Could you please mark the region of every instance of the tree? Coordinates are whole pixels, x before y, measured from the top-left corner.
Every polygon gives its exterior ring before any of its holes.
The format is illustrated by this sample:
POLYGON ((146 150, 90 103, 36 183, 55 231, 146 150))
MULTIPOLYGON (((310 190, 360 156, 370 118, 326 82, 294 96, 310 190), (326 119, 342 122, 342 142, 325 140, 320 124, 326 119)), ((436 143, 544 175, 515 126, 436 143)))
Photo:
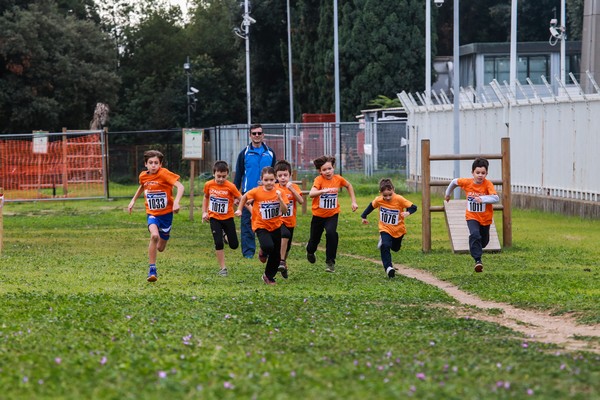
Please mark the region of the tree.
POLYGON ((114 105, 119 79, 112 70, 114 53, 106 36, 91 22, 61 13, 53 2, 41 1, 23 8, 16 7, 5 11, 0 17, 0 117, 2 132, 29 132, 34 129, 59 131, 65 126, 72 129, 87 129, 97 101, 114 105))

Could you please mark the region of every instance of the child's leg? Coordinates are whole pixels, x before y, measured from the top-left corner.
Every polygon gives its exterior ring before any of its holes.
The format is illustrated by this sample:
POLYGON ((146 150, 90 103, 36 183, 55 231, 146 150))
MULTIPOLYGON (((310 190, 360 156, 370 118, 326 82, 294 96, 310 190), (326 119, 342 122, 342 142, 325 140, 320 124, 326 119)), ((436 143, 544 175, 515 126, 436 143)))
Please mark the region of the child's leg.
POLYGON ((326 233, 326 263, 331 263, 329 262, 335 263, 339 239, 337 231, 338 220, 339 214, 334 214, 336 215, 326 218, 324 229, 326 233))
POLYGON ((215 252, 217 260, 221 269, 225 268, 224 253, 223 230, 221 225, 221 221, 216 219, 212 218, 209 221, 215 247, 215 252))
POLYGON ((285 247, 284 248, 283 241, 282 239, 282 249, 285 249, 285 254, 284 252, 285 258, 286 260, 288 256, 291 248, 294 232, 294 227, 290 227, 292 228, 287 228, 289 232, 289 238, 285 247))
POLYGON ((325 223, 326 219, 325 218, 317 217, 313 216, 311 220, 310 235, 306 248, 307 254, 314 254, 316 251, 319 244, 325 227, 325 223))
MULTIPOLYGON (((265 267, 265 274, 270 280, 274 280, 279 262, 279 247, 276 247, 272 237, 271 233, 265 229, 257 229, 255 233, 258 238, 259 242, 260 249, 262 250, 263 255, 267 257, 267 263, 265 267), (270 265, 272 259, 277 259, 277 265, 273 271, 270 265), (277 253, 275 256, 274 253, 277 249, 277 253)), ((279 232, 279 246, 281 238, 279 232)), ((276 231, 280 232, 279 229, 276 231)))
POLYGON ((483 226, 484 225, 480 226, 480 231, 482 248, 484 248, 488 245, 490 238, 489 234, 491 225, 483 226))
POLYGON ((236 231, 235 223, 234 218, 231 218, 226 220, 221 221, 221 225, 223 230, 227 236, 230 249, 236 249, 239 247, 239 243, 236 231))
POLYGON ((281 231, 279 228, 271 232, 269 232, 273 246, 273 251, 269 256, 265 268, 265 273, 271 280, 277 273, 281 258, 280 259, 281 245, 281 231))
POLYGON ((480 225, 478 221, 474 220, 467 220, 467 225, 470 233, 469 237, 469 241, 470 253, 476 263, 481 262, 481 258, 483 253, 482 242, 482 237, 480 231, 480 225))
POLYGON ((390 250, 393 244, 393 237, 386 232, 380 232, 380 237, 381 243, 380 250, 380 254, 384 270, 386 272, 388 267, 393 267, 391 254, 390 250))
POLYGON ((286 253, 288 248, 288 244, 291 244, 291 235, 290 228, 286 227, 285 225, 281 225, 281 242, 280 257, 281 261, 285 261, 287 257, 286 258, 286 253))
POLYGON ((158 226, 154 224, 147 226, 150 233, 150 240, 148 250, 149 264, 156 264, 157 255, 157 251, 160 239, 159 233, 158 226))

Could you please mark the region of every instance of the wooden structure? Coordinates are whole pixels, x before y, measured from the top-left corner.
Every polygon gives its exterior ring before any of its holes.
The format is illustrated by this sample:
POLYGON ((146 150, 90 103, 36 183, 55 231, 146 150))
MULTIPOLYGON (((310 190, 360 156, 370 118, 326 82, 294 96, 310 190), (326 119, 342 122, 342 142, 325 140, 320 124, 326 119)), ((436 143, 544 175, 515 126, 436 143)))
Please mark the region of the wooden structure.
MULTIPOLYGON (((421 141, 421 152, 422 202, 423 206, 422 215, 422 249, 425 253, 431 251, 431 212, 446 212, 446 217, 448 224, 450 238, 452 242, 453 235, 460 235, 458 225, 451 224, 448 222, 450 207, 440 206, 431 206, 431 186, 440 186, 447 187, 451 181, 431 181, 430 171, 430 161, 462 160, 473 160, 478 157, 482 157, 488 159, 501 159, 502 180, 498 181, 492 180, 493 185, 502 185, 501 200, 501 205, 494 205, 494 210, 502 210, 503 243, 504 247, 512 247, 511 189, 510 154, 510 138, 501 138, 501 154, 470 154, 454 155, 450 154, 442 155, 430 155, 430 139, 425 139, 421 141)), ((462 219, 466 228, 464 216, 465 207, 463 209, 462 219)), ((489 250, 492 243, 491 236, 492 232, 490 232, 490 244, 487 249, 489 250)), ((468 234, 467 236, 467 251, 468 249, 468 234)), ((453 242, 453 250, 456 251, 453 242)))

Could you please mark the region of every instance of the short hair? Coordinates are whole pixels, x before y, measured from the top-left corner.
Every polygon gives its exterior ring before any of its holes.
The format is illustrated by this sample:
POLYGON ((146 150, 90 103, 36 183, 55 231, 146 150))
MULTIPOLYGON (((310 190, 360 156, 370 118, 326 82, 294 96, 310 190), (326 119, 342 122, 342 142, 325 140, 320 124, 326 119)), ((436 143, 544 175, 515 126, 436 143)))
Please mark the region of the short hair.
POLYGON ((320 170, 325 163, 330 162, 332 165, 332 167, 335 166, 335 156, 324 155, 314 160, 313 163, 317 170, 320 170))
POLYGON ((278 160, 274 168, 275 172, 284 171, 288 171, 291 175, 292 171, 291 165, 288 161, 284 160, 278 160))
POLYGON ((149 150, 145 152, 144 153, 144 163, 147 163, 150 158, 158 157, 160 163, 162 164, 164 157, 164 156, 160 151, 156 150, 149 150))
POLYGON ((388 190, 394 191, 394 186, 390 178, 382 178, 379 182, 379 191, 382 192, 388 190))
POLYGON ((488 172, 489 167, 489 163, 487 159, 479 157, 473 161, 472 167, 472 171, 473 173, 475 169, 479 167, 484 167, 488 172))
POLYGON ((229 173, 229 167, 226 161, 219 160, 215 162, 213 166, 213 173, 218 172, 225 172, 229 173))
POLYGON ((250 132, 255 129, 260 128, 262 128, 262 125, 259 123, 255 123, 250 125, 249 132, 250 132))
POLYGON ((261 171, 261 179, 266 174, 270 174, 274 176, 276 175, 275 172, 274 168, 270 166, 265 166, 261 171))

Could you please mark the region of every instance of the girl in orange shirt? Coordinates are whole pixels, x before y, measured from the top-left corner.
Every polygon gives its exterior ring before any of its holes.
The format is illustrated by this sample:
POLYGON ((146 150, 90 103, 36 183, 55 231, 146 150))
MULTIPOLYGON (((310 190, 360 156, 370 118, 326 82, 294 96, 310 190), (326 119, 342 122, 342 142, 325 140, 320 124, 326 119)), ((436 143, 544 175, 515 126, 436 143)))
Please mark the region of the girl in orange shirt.
POLYGON ((402 196, 395 193, 393 183, 389 178, 380 179, 379 186, 380 196, 376 197, 367 207, 364 211, 361 216, 363 224, 368 224, 367 216, 376 208, 380 208, 379 217, 379 226, 380 238, 378 244, 380 251, 383 267, 389 278, 393 278, 395 275, 390 249, 397 253, 401 248, 402 240, 406 232, 406 228, 404 222, 405 218, 417 211, 417 206, 402 196))
POLYGON ((243 195, 237 210, 235 212, 235 216, 241 216, 246 203, 252 202, 251 223, 252 229, 256 234, 258 238, 260 246, 259 255, 259 260, 266 264, 264 273, 262 277, 265 284, 272 285, 276 285, 275 276, 277 274, 280 261, 281 239, 281 232, 280 227, 282 223, 281 215, 287 213, 287 203, 283 198, 280 190, 275 188, 276 180, 276 175, 273 167, 264 167, 261 172, 261 177, 262 185, 250 190, 243 195))
POLYGON ((311 263, 316 263, 315 253, 324 231, 326 232, 326 272, 334 272, 338 243, 338 235, 337 231, 338 219, 340 208, 338 201, 339 190, 344 187, 348 190, 352 202, 351 206, 353 213, 358 207, 353 188, 351 184, 341 176, 334 173, 335 157, 329 156, 321 156, 313 161, 314 164, 320 175, 315 178, 314 182, 309 194, 309 197, 313 199, 312 204, 312 212, 313 216, 311 222, 310 237, 306 247, 308 261, 311 263))

